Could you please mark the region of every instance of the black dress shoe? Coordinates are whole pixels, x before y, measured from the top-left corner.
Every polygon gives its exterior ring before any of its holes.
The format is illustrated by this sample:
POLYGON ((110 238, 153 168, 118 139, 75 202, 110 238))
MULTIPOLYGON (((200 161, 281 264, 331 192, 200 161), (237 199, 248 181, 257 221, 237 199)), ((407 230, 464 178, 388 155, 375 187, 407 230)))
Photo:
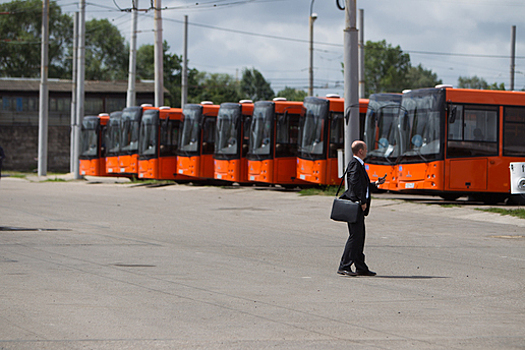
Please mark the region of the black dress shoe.
POLYGON ((354 272, 346 270, 338 270, 337 273, 341 275, 350 276, 356 276, 358 275, 354 272))
POLYGON ((375 276, 376 274, 377 273, 369 270, 366 271, 356 271, 355 275, 358 276, 375 276))

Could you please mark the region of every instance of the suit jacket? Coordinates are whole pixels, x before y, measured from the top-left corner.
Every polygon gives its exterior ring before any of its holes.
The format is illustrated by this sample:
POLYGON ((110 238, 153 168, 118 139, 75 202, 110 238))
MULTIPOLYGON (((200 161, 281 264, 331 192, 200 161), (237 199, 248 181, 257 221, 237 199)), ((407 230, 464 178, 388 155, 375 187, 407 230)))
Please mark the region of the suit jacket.
POLYGON ((344 193, 342 197, 353 201, 361 204, 367 204, 367 207, 363 214, 367 216, 369 212, 371 201, 371 185, 370 180, 364 166, 363 166, 354 156, 350 162, 349 162, 347 170, 347 177, 348 189, 344 193), (366 198, 367 189, 370 197, 366 198))

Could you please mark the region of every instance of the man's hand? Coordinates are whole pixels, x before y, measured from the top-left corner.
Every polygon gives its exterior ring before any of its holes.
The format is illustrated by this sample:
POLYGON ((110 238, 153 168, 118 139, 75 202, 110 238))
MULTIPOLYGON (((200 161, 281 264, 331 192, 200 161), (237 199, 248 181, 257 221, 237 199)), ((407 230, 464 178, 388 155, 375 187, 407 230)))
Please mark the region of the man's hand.
POLYGON ((363 211, 365 211, 367 207, 367 204, 366 203, 361 205, 363 211))

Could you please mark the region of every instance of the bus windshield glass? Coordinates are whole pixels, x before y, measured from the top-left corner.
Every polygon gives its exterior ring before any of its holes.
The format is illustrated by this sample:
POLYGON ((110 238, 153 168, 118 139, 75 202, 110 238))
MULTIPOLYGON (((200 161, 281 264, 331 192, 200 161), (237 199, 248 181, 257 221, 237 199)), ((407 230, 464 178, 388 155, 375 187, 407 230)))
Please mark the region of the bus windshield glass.
POLYGON ((125 153, 137 153, 138 149, 139 132, 140 122, 141 109, 135 108, 131 109, 125 109, 122 114, 121 145, 121 151, 125 153))
POLYGON ((255 103, 250 128, 249 150, 248 156, 252 155, 257 156, 269 156, 271 152, 272 128, 274 117, 274 112, 273 103, 255 103))
POLYGON ((202 113, 202 107, 198 108, 184 108, 183 112, 184 116, 180 137, 179 150, 182 154, 198 153, 199 149, 200 136, 202 113))
POLYGON ((139 156, 155 156, 157 148, 157 139, 159 119, 157 110, 145 110, 140 127, 139 150, 139 156))
POLYGON ((327 100, 315 98, 306 98, 304 102, 305 114, 300 118, 299 133, 299 151, 302 156, 307 156, 311 158, 318 158, 323 156, 324 152, 324 129, 328 114, 328 107, 329 101, 327 100))
POLYGON ((401 150, 399 163, 405 162, 432 161, 440 159, 441 155, 441 138, 442 118, 444 118, 444 91, 437 89, 424 89, 403 94, 402 103, 399 113, 399 125, 403 148, 401 150))
POLYGON ((81 138, 81 143, 80 156, 84 157, 93 158, 98 157, 98 138, 97 131, 99 123, 97 119, 85 118, 82 123, 81 138))
POLYGON ((365 122, 364 138, 368 148, 366 163, 389 164, 393 164, 396 160, 400 153, 399 131, 398 126, 399 109, 401 101, 401 95, 397 94, 378 94, 370 96, 365 122))
POLYGON ((120 118, 110 118, 107 128, 106 136, 107 156, 117 156, 120 150, 120 141, 119 143, 120 137, 120 118))
POLYGON ((238 143, 240 119, 241 115, 241 110, 239 105, 234 105, 233 108, 227 108, 221 107, 218 114, 217 121, 216 131, 215 154, 220 155, 237 155, 239 147, 238 143))

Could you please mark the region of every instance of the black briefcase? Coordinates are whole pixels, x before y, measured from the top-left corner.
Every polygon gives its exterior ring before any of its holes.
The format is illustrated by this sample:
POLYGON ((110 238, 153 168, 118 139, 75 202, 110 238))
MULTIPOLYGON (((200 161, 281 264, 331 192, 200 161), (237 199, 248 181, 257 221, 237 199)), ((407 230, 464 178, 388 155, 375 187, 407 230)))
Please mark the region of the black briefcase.
POLYGON ((350 200, 346 199, 339 198, 335 198, 333 202, 331 214, 330 218, 335 221, 339 221, 343 222, 354 223, 356 222, 360 205, 358 202, 354 202, 350 200))
POLYGON ((338 194, 340 190, 344 180, 346 174, 348 170, 348 167, 343 175, 343 176, 340 184, 336 193, 336 197, 333 202, 330 218, 335 221, 345 222, 352 223, 356 223, 360 205, 358 202, 354 202, 348 199, 338 198, 338 194))

